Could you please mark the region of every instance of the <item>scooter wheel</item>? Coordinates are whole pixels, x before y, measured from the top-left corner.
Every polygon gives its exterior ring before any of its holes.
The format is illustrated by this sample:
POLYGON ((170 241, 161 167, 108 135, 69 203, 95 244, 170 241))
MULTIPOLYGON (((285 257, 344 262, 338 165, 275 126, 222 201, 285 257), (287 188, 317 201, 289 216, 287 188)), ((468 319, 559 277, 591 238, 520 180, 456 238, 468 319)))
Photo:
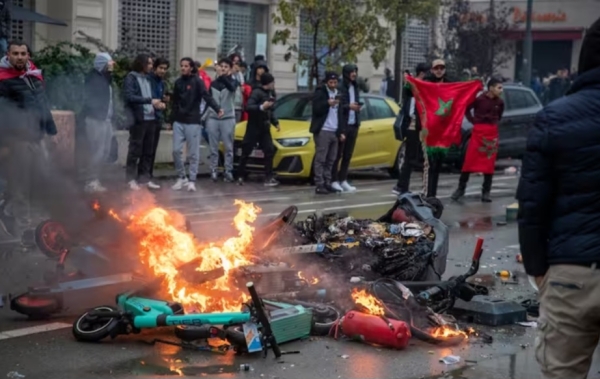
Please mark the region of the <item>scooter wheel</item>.
POLYGON ((328 305, 324 305, 313 309, 313 315, 314 321, 311 330, 311 334, 317 336, 324 336, 328 335, 331 329, 339 320, 341 316, 337 309, 333 307, 328 305))
POLYGON ((119 320, 114 317, 107 318, 99 317, 88 317, 89 311, 114 312, 119 310, 111 306, 98 306, 82 314, 73 324, 72 333, 76 340, 82 342, 97 342, 109 336, 119 325, 119 320))
POLYGON ((246 339, 243 330, 243 326, 233 326, 229 327, 225 330, 226 334, 226 339, 230 344, 236 348, 236 351, 244 352, 246 348, 246 339))
POLYGON ((206 339, 212 337, 210 330, 210 325, 196 326, 179 325, 174 329, 176 337, 183 341, 189 342, 194 341, 206 339))
POLYGON ((26 293, 11 299, 11 309, 21 314, 26 315, 30 318, 35 319, 42 319, 47 318, 60 311, 61 307, 59 301, 55 296, 48 294, 41 294, 37 295, 26 293))
POLYGON ((35 242, 42 253, 51 259, 58 259, 61 255, 63 250, 69 243, 70 239, 63 225, 59 222, 52 220, 45 220, 38 225, 34 233, 35 242))

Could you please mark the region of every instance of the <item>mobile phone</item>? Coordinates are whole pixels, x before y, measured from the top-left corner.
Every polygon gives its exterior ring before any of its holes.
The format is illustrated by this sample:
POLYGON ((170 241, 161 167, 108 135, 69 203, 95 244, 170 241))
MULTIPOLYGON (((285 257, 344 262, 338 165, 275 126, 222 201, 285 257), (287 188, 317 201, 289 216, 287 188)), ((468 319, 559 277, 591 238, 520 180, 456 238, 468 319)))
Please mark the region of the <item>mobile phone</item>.
POLYGON ((270 102, 275 102, 276 99, 273 97, 271 97, 267 100, 270 102))
POLYGON ((364 102, 359 102, 357 103, 359 106, 363 106, 364 104, 364 102))

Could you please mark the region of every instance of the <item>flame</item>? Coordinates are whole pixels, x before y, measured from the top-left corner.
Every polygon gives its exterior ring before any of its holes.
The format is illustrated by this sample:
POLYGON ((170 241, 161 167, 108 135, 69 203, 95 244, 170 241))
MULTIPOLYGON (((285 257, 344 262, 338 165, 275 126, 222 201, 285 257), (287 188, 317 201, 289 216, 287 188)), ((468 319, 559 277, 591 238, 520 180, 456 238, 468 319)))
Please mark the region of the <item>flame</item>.
POLYGON ((319 283, 319 279, 315 277, 314 277, 310 280, 303 275, 302 271, 299 271, 297 275, 299 279, 303 280, 307 283, 311 284, 312 285, 319 283))
POLYGON ((466 340, 467 339, 469 338, 467 333, 461 330, 454 329, 446 325, 435 328, 431 331, 431 335, 436 338, 450 338, 459 336, 463 336, 466 340))
POLYGON ((182 373, 181 369, 176 368, 176 366, 172 364, 171 364, 169 368, 170 371, 178 374, 178 376, 184 376, 183 371, 182 373))
POLYGON ((99 200, 94 200, 94 201, 92 205, 93 210, 96 211, 100 210, 100 205, 98 201, 99 200))
POLYGON ((242 304, 250 299, 247 293, 236 286, 230 274, 231 270, 241 266, 253 264, 250 260, 250 248, 253 238, 254 228, 251 224, 257 219, 260 208, 236 199, 234 204, 240 208, 232 221, 238 232, 238 236, 230 238, 218 244, 214 243, 202 245, 195 240, 193 235, 176 226, 183 216, 175 212, 158 207, 153 207, 126 215, 120 215, 112 210, 107 211, 109 215, 123 223, 127 222, 127 228, 139 239, 139 259, 158 277, 164 277, 164 288, 169 297, 174 301, 182 304, 187 311, 210 312, 218 312, 239 311, 242 304), (222 269, 225 275, 215 280, 200 284, 187 282, 180 274, 180 266, 193 261, 196 270, 201 272, 222 269))
POLYGON ((385 313, 384 308, 382 304, 378 299, 373 296, 369 294, 364 290, 359 290, 355 288, 352 292, 351 295, 355 303, 361 306, 365 309, 367 313, 378 316, 383 316, 385 313))

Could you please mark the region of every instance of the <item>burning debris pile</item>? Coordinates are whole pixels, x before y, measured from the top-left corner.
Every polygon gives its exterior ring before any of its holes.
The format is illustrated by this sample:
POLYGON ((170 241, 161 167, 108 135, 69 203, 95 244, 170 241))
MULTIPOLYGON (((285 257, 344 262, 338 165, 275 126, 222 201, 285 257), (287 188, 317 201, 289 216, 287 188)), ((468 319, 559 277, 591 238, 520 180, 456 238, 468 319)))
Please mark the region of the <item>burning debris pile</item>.
POLYGON ((315 214, 296 224, 295 229, 303 238, 313 243, 324 243, 327 247, 331 272, 363 277, 368 280, 380 277, 386 277, 402 281, 420 280, 433 257, 434 242, 436 237, 431 226, 419 221, 388 223, 370 220, 359 220, 352 217, 341 217, 336 214, 330 214, 319 217, 315 214))

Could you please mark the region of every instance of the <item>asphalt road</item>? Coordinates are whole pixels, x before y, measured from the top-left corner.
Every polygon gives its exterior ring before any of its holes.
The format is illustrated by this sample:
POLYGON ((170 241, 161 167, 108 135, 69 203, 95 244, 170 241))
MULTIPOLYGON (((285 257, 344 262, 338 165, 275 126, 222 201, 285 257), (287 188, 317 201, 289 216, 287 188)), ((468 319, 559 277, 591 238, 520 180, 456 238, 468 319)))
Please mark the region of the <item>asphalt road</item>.
MULTIPOLYGON (((71 316, 38 322, 28 321, 7 309, 0 311, 0 377, 16 371, 27 378, 45 379, 157 377, 180 376, 173 366, 186 376, 229 378, 234 377, 263 378, 415 378, 538 378, 538 368, 532 353, 534 329, 517 326, 486 329, 494 338, 494 343, 487 345, 474 341, 455 348, 439 348, 414 340, 405 351, 394 351, 324 338, 285 344, 283 350, 299 350, 301 354, 287 355, 278 363, 271 356, 265 359, 255 356, 236 357, 231 354, 223 356, 211 353, 183 351, 177 347, 163 345, 147 346, 139 341, 158 337, 173 338, 170 330, 153 331, 96 344, 82 344, 74 341, 70 331, 71 316), (438 360, 449 354, 459 355, 463 361, 456 365, 446 366, 438 360), (248 363, 253 368, 248 372, 238 372, 240 363, 248 363)), ((354 180, 358 193, 326 196, 316 196, 312 188, 304 185, 284 186, 269 190, 256 183, 242 187, 221 183, 201 182, 197 193, 173 192, 166 188, 156 193, 157 203, 182 212, 192 223, 194 233, 202 240, 231 233, 231 220, 235 212, 234 199, 250 200, 262 208, 261 219, 275 216, 288 205, 295 204, 300 208, 300 218, 317 210, 333 211, 346 210, 355 217, 376 218, 388 210, 395 200, 391 192, 393 181, 369 177, 354 180)), ((499 226, 507 205, 513 203, 517 177, 500 175, 495 178, 492 194, 493 204, 484 204, 479 201, 481 177, 473 177, 467 191, 469 195, 460 205, 448 200, 457 183, 457 175, 444 175, 440 181, 439 196, 447 207, 442 218, 450 228, 450 248, 446 277, 464 272, 468 266, 476 236, 485 237, 485 251, 480 272, 485 274, 504 268, 518 273, 523 268, 514 260, 518 250, 516 228, 514 224, 499 226)), ((45 263, 39 252, 13 251, 0 262, 0 288, 4 292, 17 292, 29 285, 39 283, 41 268, 45 263)), ((533 296, 532 288, 522 279, 519 285, 505 286, 495 283, 493 295, 519 301, 533 296)), ((415 191, 419 188, 419 175, 414 175, 415 191)))

